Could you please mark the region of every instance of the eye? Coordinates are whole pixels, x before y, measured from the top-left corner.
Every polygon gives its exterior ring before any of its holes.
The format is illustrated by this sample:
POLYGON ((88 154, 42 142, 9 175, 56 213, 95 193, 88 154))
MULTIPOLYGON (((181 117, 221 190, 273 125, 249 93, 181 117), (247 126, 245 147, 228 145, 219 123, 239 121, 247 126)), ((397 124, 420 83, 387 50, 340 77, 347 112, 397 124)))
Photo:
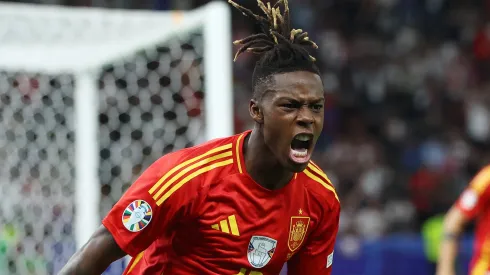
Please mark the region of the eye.
POLYGON ((300 107, 300 104, 295 102, 289 102, 279 105, 284 109, 289 110, 296 109, 300 107))
POLYGON ((316 111, 320 111, 323 107, 323 104, 313 104, 311 107, 312 109, 316 111))

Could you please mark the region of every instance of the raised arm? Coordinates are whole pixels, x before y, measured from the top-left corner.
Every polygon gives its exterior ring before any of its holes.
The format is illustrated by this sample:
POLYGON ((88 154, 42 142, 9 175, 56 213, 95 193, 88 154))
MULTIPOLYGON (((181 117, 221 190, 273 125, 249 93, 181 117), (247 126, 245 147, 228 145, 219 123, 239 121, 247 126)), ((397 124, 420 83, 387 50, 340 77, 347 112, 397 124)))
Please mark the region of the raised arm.
POLYGON ((73 255, 64 268, 60 271, 59 275, 85 275, 102 274, 110 264, 126 255, 126 254, 116 243, 112 235, 104 226, 100 226, 95 232, 88 242, 78 251, 73 255))
POLYGON ((463 213, 458 207, 452 207, 446 215, 444 222, 444 234, 442 242, 440 248, 440 253, 438 261, 437 275, 455 275, 455 260, 457 256, 459 244, 458 240, 460 235, 464 228, 468 220, 463 213))
POLYGON ((469 221, 481 213, 485 205, 488 201, 490 197, 490 166, 487 166, 477 174, 452 208, 447 212, 444 222, 444 233, 443 240, 441 244, 436 275, 455 275, 455 263, 458 251, 459 237, 468 221, 469 221))

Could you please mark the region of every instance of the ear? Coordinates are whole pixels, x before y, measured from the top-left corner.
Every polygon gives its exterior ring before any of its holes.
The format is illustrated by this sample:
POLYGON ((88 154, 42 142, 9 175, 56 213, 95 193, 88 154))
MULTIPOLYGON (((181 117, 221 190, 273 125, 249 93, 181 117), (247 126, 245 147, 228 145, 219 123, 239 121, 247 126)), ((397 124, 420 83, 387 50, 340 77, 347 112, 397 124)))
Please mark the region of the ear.
POLYGON ((263 122, 263 113, 256 99, 251 99, 249 105, 249 111, 251 116, 254 121, 260 124, 264 123, 263 122))

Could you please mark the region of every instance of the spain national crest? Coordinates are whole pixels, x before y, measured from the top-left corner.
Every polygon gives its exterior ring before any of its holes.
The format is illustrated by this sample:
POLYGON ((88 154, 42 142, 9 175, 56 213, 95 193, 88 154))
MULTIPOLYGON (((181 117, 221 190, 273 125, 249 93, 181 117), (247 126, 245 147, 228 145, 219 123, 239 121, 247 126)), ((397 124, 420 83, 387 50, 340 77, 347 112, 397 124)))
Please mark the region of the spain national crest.
POLYGON ((252 236, 248 246, 247 255, 250 264, 255 268, 261 268, 265 266, 271 259, 275 251, 276 245, 277 245, 277 241, 271 238, 262 236, 252 236))
POLYGON ((126 208, 123 213, 122 218, 123 225, 131 232, 137 232, 145 228, 150 222, 152 218, 152 210, 150 205, 146 201, 142 200, 136 200, 129 204, 126 208))
POLYGON ((310 217, 295 216, 291 217, 288 245, 290 251, 294 251, 300 247, 303 241, 309 226, 310 218, 310 217))

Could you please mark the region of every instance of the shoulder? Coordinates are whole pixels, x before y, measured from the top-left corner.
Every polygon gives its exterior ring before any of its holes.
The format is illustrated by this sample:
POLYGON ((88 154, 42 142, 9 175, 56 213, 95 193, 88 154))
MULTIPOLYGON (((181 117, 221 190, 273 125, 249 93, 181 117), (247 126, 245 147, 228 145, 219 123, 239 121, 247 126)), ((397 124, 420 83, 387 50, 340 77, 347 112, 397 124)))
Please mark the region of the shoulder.
POLYGON ((196 146, 190 147, 173 152, 162 157, 155 162, 152 166, 156 166, 158 167, 157 171, 163 176, 161 180, 164 181, 169 177, 173 175, 185 175, 187 179, 199 178, 205 176, 216 175, 216 173, 206 173, 211 171, 215 172, 221 170, 226 167, 231 167, 233 163, 237 161, 236 152, 235 153, 237 145, 242 134, 222 138, 214 139, 196 146))
POLYGON ((210 141, 194 146, 175 151, 171 153, 164 155, 160 159, 156 161, 163 164, 168 164, 175 165, 179 167, 183 167, 187 165, 195 162, 199 162, 204 164, 227 156, 232 153, 233 145, 234 141, 236 138, 234 135, 229 137, 214 139, 210 141))
POLYGON ((224 169, 231 167, 234 162, 234 158, 232 152, 235 136, 211 140, 199 145, 175 151, 160 158, 147 169, 144 174, 154 182, 148 192, 157 202, 157 206, 161 204, 175 193, 180 194, 179 190, 185 190, 186 196, 194 195, 201 193, 203 183, 219 177, 224 169))
POLYGON ((325 207, 326 206, 332 211, 340 211, 340 202, 335 188, 326 174, 321 168, 312 161, 310 161, 307 167, 301 172, 299 176, 304 182, 305 187, 311 195, 317 199, 317 201, 325 207))

